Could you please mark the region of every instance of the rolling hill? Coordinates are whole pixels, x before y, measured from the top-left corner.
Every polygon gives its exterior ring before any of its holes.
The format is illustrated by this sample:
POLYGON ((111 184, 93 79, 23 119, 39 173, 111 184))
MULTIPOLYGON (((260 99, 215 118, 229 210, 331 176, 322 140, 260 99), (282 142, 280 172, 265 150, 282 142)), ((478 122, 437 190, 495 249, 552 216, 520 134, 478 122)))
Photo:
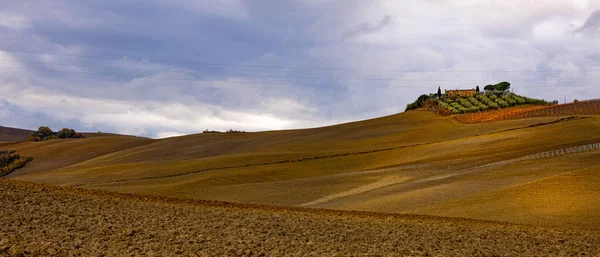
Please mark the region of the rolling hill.
POLYGON ((0 126, 0 143, 5 142, 14 142, 27 141, 28 135, 33 132, 33 131, 22 129, 7 127, 0 126))
POLYGON ((34 162, 10 174, 10 178, 65 186, 185 198, 290 206, 461 217, 560 227, 600 228, 600 180, 596 174, 600 169, 600 152, 596 146, 600 141, 600 115, 542 116, 476 124, 463 124, 451 116, 440 116, 425 110, 414 110, 386 117, 313 129, 242 133, 199 134, 156 140, 132 137, 110 136, 92 138, 13 143, 4 147, 17 150, 22 155, 34 157, 34 162), (564 149, 583 149, 570 152, 564 149))

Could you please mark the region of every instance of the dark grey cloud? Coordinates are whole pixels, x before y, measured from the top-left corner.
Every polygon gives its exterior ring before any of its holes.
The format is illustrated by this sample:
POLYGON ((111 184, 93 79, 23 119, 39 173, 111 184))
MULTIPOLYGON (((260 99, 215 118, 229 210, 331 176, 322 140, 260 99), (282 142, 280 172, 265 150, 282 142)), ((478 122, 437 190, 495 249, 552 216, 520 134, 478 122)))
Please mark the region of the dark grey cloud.
MULTIPOLYGON (((354 0, 308 1, 226 0, 211 4, 190 0, 162 1, 72 1, 14 1, 4 4, 0 16, 0 88, 0 124, 33 129, 43 124, 55 128, 72 127, 78 130, 116 132, 156 137, 197 132, 206 129, 241 129, 249 131, 319 126, 397 113, 420 94, 442 88, 472 87, 504 80, 510 81, 520 93, 551 100, 562 98, 566 90, 579 100, 600 93, 598 88, 526 88, 521 86, 589 84, 597 74, 572 72, 567 70, 600 69, 600 46, 568 32, 573 30, 560 24, 584 24, 581 17, 600 7, 592 5, 571 11, 562 1, 550 0, 542 6, 524 4, 520 1, 506 1, 487 4, 437 1, 368 1, 354 0), (445 73, 378 72, 373 69, 452 71, 445 73), (31 54, 5 51, 1 49, 18 49, 67 55, 31 54), (505 70, 551 70, 555 73, 530 73, 498 72, 505 70), (350 69, 354 70, 304 69, 288 68, 294 66, 350 69), (216 63, 237 65, 202 65, 193 63, 216 63), (258 68, 243 65, 281 67, 277 68, 258 68), (460 72, 461 70, 492 71, 497 72, 460 72), (99 58, 82 58, 77 55, 103 57, 99 58)), ((580 30, 591 30, 596 16, 592 15, 580 30)))
POLYGON ((592 12, 583 25, 583 26, 575 31, 577 33, 583 33, 592 36, 598 35, 600 32, 600 10, 594 10, 596 11, 592 12))
POLYGON ((364 22, 348 30, 342 34, 342 39, 348 39, 353 38, 362 34, 369 34, 373 33, 378 32, 386 28, 386 27, 393 26, 394 24, 390 15, 385 15, 380 21, 374 24, 370 22, 364 22))

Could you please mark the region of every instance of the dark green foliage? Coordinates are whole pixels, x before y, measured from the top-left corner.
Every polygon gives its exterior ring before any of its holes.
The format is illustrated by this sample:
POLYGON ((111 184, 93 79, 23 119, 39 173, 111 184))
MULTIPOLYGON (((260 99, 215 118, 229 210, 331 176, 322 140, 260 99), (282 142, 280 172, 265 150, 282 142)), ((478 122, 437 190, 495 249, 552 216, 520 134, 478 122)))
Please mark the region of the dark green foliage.
POLYGON ((80 134, 75 132, 75 130, 66 128, 64 128, 58 132, 56 133, 57 138, 65 139, 68 138, 80 138, 84 137, 80 134))
MULTIPOLYGON (((510 88, 511 83, 504 81, 494 85, 486 85, 484 88, 485 91, 508 91, 510 88)), ((477 92, 479 92, 478 89, 477 92)))
POLYGON ((441 89, 441 87, 438 87, 437 94, 438 98, 442 96, 441 89))
POLYGON ((423 94, 422 95, 418 97, 418 98, 415 102, 408 104, 405 110, 406 111, 416 109, 423 107, 424 103, 428 100, 430 99, 429 95, 423 94))
POLYGON ((18 154, 16 154, 14 150, 0 150, 0 177, 5 176, 17 169, 23 167, 27 163, 34 159, 31 157, 23 157, 18 154))
POLYGON ((58 132, 53 132, 49 127, 41 126, 37 131, 30 134, 28 140, 31 141, 42 141, 60 138, 60 139, 73 138, 84 138, 84 136, 76 132, 72 129, 64 128, 58 132))
POLYGON ((479 93, 480 91, 480 90, 479 86, 476 86, 476 92, 479 93))
POLYGON ((495 85, 495 90, 500 91, 506 91, 510 89, 510 85, 512 85, 508 82, 505 81, 501 82, 495 85))
POLYGON ((485 91, 494 91, 495 89, 495 85, 493 85, 489 84, 491 85, 486 85, 484 88, 485 91))

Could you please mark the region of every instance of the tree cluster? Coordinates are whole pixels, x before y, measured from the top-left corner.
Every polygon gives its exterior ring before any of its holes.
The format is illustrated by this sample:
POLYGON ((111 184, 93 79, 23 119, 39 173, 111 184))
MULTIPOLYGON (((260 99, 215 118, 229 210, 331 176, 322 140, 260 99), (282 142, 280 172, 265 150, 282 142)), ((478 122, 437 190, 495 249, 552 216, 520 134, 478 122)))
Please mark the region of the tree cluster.
POLYGON ((405 110, 406 111, 416 109, 423 107, 426 102, 431 98, 429 95, 423 94, 422 95, 418 97, 418 98, 415 102, 408 104, 405 110))
MULTIPOLYGON (((225 132, 226 133, 245 133, 245 131, 240 130, 236 130, 230 129, 226 131, 225 132)), ((214 130, 209 130, 207 129, 202 132, 203 133, 223 133, 223 132, 214 130)))
POLYGON ((84 138, 84 136, 72 129, 64 128, 57 132, 53 132, 50 128, 45 126, 40 126, 38 130, 30 134, 28 140, 31 141, 44 141, 54 139, 80 138, 84 138))

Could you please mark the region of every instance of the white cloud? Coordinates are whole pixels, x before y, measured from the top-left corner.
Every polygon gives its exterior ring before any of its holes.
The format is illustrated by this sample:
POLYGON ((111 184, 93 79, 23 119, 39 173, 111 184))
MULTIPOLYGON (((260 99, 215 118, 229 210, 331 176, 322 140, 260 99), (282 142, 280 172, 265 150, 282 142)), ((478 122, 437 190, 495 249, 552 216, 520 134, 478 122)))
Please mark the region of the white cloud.
POLYGON ((167 132, 161 131, 156 133, 158 139, 159 138, 165 138, 181 136, 186 135, 181 133, 175 132, 167 132))

